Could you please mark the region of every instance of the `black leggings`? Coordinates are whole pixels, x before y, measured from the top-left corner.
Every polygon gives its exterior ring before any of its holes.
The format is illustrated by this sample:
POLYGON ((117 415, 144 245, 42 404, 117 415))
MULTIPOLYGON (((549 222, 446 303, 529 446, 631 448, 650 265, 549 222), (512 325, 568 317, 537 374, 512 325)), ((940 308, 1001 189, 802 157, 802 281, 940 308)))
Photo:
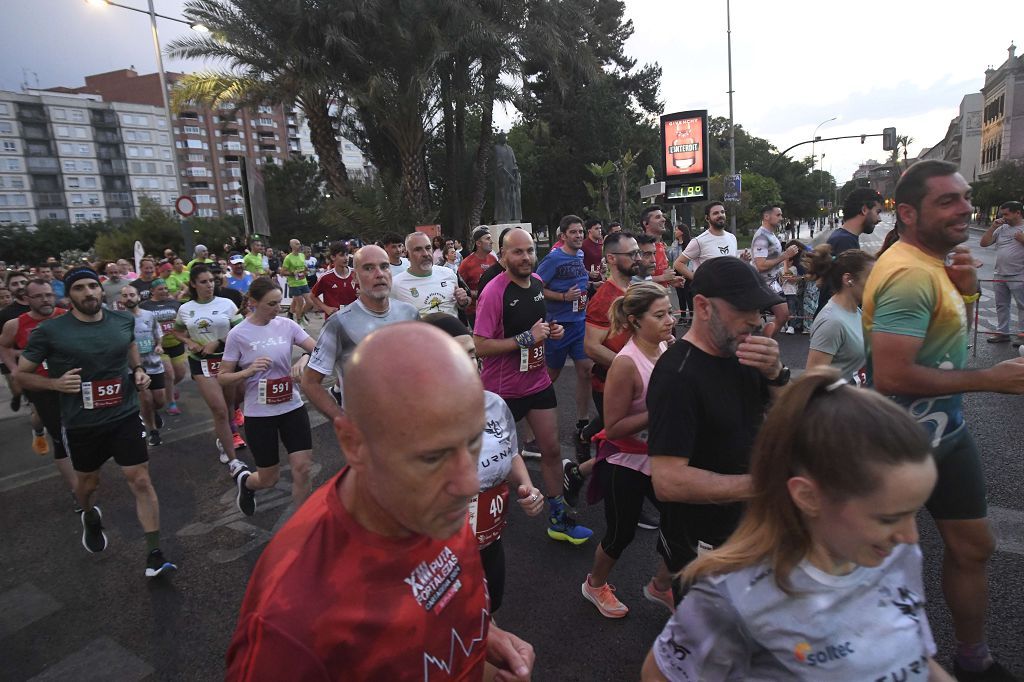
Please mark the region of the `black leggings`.
POLYGON ((480 557, 487 582, 488 591, 490 598, 490 610, 492 614, 498 610, 502 604, 505 579, 505 557, 501 537, 480 550, 480 557))
POLYGON ((49 434, 54 447, 54 459, 62 459, 68 457, 62 436, 61 417, 58 392, 52 391, 35 391, 25 390, 25 395, 35 408, 38 416, 49 434))
POLYGON ((589 444, 591 441, 592 437, 598 433, 604 428, 603 417, 603 392, 599 392, 592 389, 592 396, 597 412, 597 417, 589 422, 583 432, 583 436, 589 444))
POLYGON ((634 538, 644 498, 648 499, 660 510, 659 504, 655 495, 651 477, 630 468, 603 461, 597 465, 595 472, 604 492, 604 505, 606 525, 606 532, 601 544, 602 550, 616 561, 634 538))

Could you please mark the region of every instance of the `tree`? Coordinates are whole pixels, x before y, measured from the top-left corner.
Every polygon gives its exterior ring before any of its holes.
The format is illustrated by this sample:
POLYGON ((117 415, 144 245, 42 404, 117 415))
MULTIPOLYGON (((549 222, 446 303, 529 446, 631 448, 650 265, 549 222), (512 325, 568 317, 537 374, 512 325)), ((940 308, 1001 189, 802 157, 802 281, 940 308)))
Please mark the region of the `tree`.
POLYGON ((993 210, 1004 202, 1014 200, 1019 201, 1024 200, 1024 166, 1016 164, 1012 161, 1005 161, 987 175, 985 179, 971 183, 972 190, 972 203, 986 219, 992 214, 993 210))
POLYGON ((593 206, 587 208, 590 213, 599 217, 606 222, 611 222, 610 193, 609 180, 614 177, 617 171, 616 165, 611 161, 607 161, 603 164, 591 163, 586 165, 587 170, 598 184, 596 185, 588 181, 583 181, 593 206))
POLYGON ((71 224, 65 221, 43 220, 35 227, 17 224, 5 225, 0 226, 0 259, 10 264, 18 263, 29 265, 36 265, 45 261, 49 256, 59 257, 58 250, 89 251, 98 237, 114 229, 111 223, 104 221, 99 221, 71 224))
POLYGON ((317 163, 307 158, 286 160, 282 165, 266 164, 263 172, 265 184, 269 219, 272 231, 276 234, 287 233, 289 238, 297 238, 306 243, 318 242, 323 236, 322 209, 324 198, 322 190, 323 183, 317 163))

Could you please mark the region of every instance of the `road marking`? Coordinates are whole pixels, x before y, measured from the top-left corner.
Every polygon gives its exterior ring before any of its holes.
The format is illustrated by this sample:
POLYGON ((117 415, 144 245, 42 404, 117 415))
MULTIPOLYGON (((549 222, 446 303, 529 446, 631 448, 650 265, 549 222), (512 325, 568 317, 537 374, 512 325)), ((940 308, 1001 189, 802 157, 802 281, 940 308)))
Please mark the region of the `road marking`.
POLYGON ((997 551, 1012 553, 1024 556, 1024 511, 995 506, 989 506, 988 513, 991 525, 997 540, 997 551))
POLYGON ((27 582, 0 594, 0 639, 16 632, 32 623, 48 616, 62 608, 62 604, 32 584, 27 582))
POLYGON ((108 680, 141 680, 154 674, 155 670, 147 663, 109 637, 102 637, 91 642, 83 649, 65 658, 36 677, 31 678, 30 682, 62 682, 66 680, 74 680, 78 682, 102 682, 108 680))

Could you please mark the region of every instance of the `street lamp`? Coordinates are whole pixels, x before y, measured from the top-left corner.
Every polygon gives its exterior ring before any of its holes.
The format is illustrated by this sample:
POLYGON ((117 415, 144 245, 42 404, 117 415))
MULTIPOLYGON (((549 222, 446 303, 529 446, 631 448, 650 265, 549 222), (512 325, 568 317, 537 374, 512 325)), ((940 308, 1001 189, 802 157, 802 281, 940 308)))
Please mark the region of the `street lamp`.
MULTIPOLYGON (((817 125, 812 136, 812 176, 814 171, 816 158, 815 153, 815 144, 818 138, 817 133, 822 126, 830 122, 837 120, 838 116, 833 117, 823 121, 817 125)), ((821 192, 819 188, 819 199, 821 192)))

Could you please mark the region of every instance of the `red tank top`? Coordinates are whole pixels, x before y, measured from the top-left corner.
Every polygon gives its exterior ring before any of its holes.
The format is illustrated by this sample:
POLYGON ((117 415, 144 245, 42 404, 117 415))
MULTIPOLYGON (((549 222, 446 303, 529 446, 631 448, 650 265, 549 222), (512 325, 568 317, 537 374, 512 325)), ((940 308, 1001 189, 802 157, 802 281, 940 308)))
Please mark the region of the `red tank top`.
MULTIPOLYGON (((23 313, 17 318, 18 322, 18 328, 15 336, 14 343, 15 348, 22 351, 27 345, 30 333, 43 321, 57 317, 67 312, 65 309, 57 307, 49 318, 39 319, 34 318, 30 313, 23 313)), ((37 367, 36 372, 42 376, 49 376, 44 363, 37 367)))

